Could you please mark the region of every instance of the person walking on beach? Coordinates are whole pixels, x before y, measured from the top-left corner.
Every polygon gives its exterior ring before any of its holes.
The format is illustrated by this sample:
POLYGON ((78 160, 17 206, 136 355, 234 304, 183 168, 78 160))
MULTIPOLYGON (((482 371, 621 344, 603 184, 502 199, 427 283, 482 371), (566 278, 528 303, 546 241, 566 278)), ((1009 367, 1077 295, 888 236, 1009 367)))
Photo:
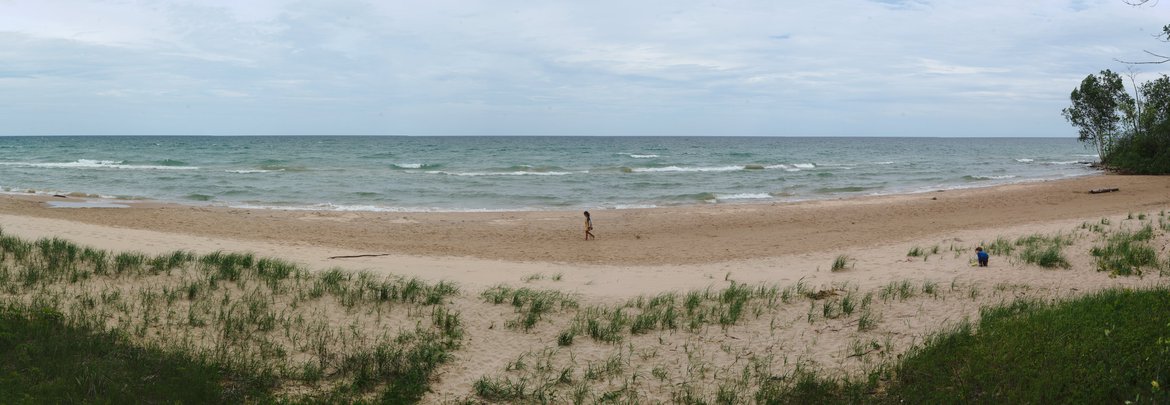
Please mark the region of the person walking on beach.
POLYGON ((589 240, 591 237, 595 239, 595 237, 591 232, 593 228, 589 211, 584 211, 585 221, 585 240, 589 240))
POLYGON ((982 247, 976 247, 976 253, 979 267, 987 267, 989 260, 989 254, 985 251, 984 251, 982 247))

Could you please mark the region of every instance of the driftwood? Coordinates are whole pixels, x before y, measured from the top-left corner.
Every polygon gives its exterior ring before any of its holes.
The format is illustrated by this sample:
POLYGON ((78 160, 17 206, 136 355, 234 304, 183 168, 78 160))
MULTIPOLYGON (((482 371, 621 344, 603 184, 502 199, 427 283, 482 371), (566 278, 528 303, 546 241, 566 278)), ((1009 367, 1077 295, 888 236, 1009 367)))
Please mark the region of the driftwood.
POLYGON ((389 256, 391 253, 384 253, 382 254, 367 254, 353 255, 333 256, 327 258, 329 259, 352 258, 369 257, 374 257, 389 256))
POLYGON ((1098 188, 1100 189, 1095 189, 1089 190, 1090 195, 1091 194, 1095 194, 1120 191, 1119 190, 1119 188, 1098 188))

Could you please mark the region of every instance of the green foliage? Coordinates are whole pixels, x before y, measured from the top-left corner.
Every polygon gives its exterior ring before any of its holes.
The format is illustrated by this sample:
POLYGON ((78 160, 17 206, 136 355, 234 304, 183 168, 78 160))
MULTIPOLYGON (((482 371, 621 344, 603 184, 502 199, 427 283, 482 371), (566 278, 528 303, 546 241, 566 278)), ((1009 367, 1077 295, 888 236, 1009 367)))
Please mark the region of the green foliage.
POLYGON ((1117 275, 1142 275, 1142 268, 1152 268, 1158 265, 1157 252, 1146 243, 1153 238, 1153 230, 1152 225, 1148 224, 1137 232, 1120 231, 1109 237, 1105 246, 1093 247, 1090 252, 1096 259, 1098 271, 1107 271, 1117 275))
POLYGON ((1062 114, 1070 124, 1078 128, 1080 141, 1093 144, 1104 161, 1114 141, 1122 131, 1121 126, 1125 111, 1132 110, 1133 98, 1126 92, 1121 77, 1107 68, 1098 75, 1088 75, 1070 95, 1071 106, 1062 110, 1062 114))
POLYGON ((1060 235, 1050 236, 1046 236, 1037 234, 1017 239, 1016 245, 1022 247, 1019 253, 1020 259, 1027 263, 1034 264, 1047 268, 1068 268, 1071 266, 1067 259, 1063 253, 1063 247, 1073 243, 1070 237, 1060 235))
POLYGON ((63 315, 55 310, 30 307, 6 306, 0 308, 0 392, 4 393, 5 401, 35 403, 215 403, 270 402, 274 381, 272 377, 233 371, 183 354, 139 347, 129 344, 123 335, 66 325, 63 315))
POLYGON ((31 243, 0 233, 0 392, 8 403, 235 403, 314 402, 345 403, 376 400, 386 403, 416 403, 428 391, 432 374, 461 344, 464 333, 460 315, 442 304, 459 290, 448 281, 431 284, 420 280, 345 271, 310 272, 284 260, 256 258, 250 253, 212 253, 200 256, 184 251, 152 256, 134 252, 110 253, 58 239, 41 239, 31 243), (379 334, 357 321, 372 316, 377 328, 394 327, 380 323, 383 315, 399 307, 415 325, 379 334), (297 386, 299 394, 271 393, 277 386, 297 386), (347 312, 325 319, 326 312, 339 307, 347 312))
POLYGON ((545 314, 552 311, 562 310, 568 308, 576 308, 578 304, 575 299, 561 292, 553 290, 535 290, 527 288, 516 289, 501 285, 486 289, 481 295, 488 303, 499 304, 509 301, 517 313, 517 318, 506 323, 506 327, 528 331, 535 327, 545 314))
POLYGON ((765 379, 753 398, 759 404, 815 403, 834 404, 1041 403, 1170 403, 1170 390, 1164 388, 1170 379, 1170 299, 1170 288, 1162 287, 1151 290, 1107 290, 1069 302, 1052 304, 1024 299, 1005 306, 984 309, 978 326, 965 322, 948 332, 932 336, 920 347, 908 353, 889 369, 880 367, 868 374, 864 380, 836 379, 799 367, 792 374, 765 379))
POLYGON ((835 259, 831 267, 831 272, 839 272, 845 270, 849 263, 850 257, 846 255, 838 255, 835 259))
POLYGON ((1103 165, 1112 170, 1130 174, 1170 174, 1170 77, 1163 75, 1152 81, 1142 83, 1135 91, 1140 97, 1135 101, 1125 90, 1120 75, 1105 69, 1099 76, 1089 75, 1071 95, 1072 105, 1061 111, 1066 119, 1079 130, 1080 140, 1096 147, 1103 165))
POLYGON ((1167 391, 1151 391, 1152 381, 1161 386, 1170 381, 1170 368, 1164 343, 1170 335, 1170 290, 1163 288, 1145 291, 1109 290, 1059 305, 1050 305, 1034 301, 1021 301, 1011 305, 984 311, 977 329, 966 323, 950 332, 928 339, 924 347, 907 355, 895 370, 896 379, 889 390, 886 402, 923 403, 1123 403, 1129 401, 1163 403, 1170 400, 1167 391))

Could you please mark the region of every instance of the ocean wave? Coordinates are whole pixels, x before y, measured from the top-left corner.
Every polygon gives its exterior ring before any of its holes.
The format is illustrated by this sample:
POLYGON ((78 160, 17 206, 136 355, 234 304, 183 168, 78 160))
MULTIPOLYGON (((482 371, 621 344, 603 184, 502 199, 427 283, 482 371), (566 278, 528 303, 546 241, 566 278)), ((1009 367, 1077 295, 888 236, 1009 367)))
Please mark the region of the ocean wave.
POLYGON ((427 174, 435 174, 455 176, 477 177, 496 176, 523 176, 527 175, 540 176, 563 176, 567 175, 588 173, 588 171, 576 172, 546 171, 522 171, 500 172, 458 172, 436 171, 426 171, 427 174))
POLYGON ((777 164, 773 165, 768 165, 764 167, 767 169, 781 169, 790 172, 798 172, 802 170, 791 165, 785 164, 777 164))
POLYGON ((641 172, 651 173, 660 172, 723 172, 745 170, 745 166, 730 166, 708 167, 690 167, 669 166, 665 167, 641 168, 632 168, 631 171, 636 173, 641 172))
POLYGON ((200 167, 186 166, 152 165, 140 165, 128 164, 124 161, 81 159, 72 162, 34 163, 36 162, 4 162, 0 164, 11 166, 46 168, 87 169, 112 169, 135 170, 198 170, 200 167))
POLYGON ((437 168, 443 166, 440 164, 418 163, 395 163, 391 165, 393 168, 400 169, 414 170, 427 168, 432 169, 437 168))
POLYGON ((892 165, 896 163, 892 161, 883 161, 881 162, 875 162, 872 164, 877 165, 892 165))
POLYGON ((827 187, 819 188, 814 191, 817 193, 827 194, 840 193, 848 193, 859 192, 882 188, 877 186, 843 186, 841 187, 827 187))
POLYGON ((739 193, 737 194, 715 194, 716 200, 722 201, 727 200, 750 200, 767 199, 771 199, 774 197, 770 194, 766 193, 739 193))
POLYGON ((968 175, 963 177, 964 180, 972 181, 989 180, 1002 180, 1011 179, 1019 176, 1013 175, 968 175))
POLYGON ((1088 165, 1092 162, 1079 161, 1047 161, 1042 164, 1049 165, 1076 165, 1074 164, 1088 165))
POLYGON ((383 212, 406 213, 449 213, 472 212, 504 212, 531 211, 536 209, 530 208, 500 209, 472 208, 450 208, 428 207, 400 207, 369 205, 351 205, 326 203, 312 205, 294 206, 261 205, 251 204, 234 204, 229 206, 233 208, 284 211, 325 211, 348 212, 383 212))
POLYGON ((1034 162, 1034 159, 1026 158, 1019 158, 1014 160, 1017 162, 1022 163, 1030 163, 1034 162))
POLYGON ((263 173, 276 172, 285 171, 282 169, 273 170, 257 169, 240 169, 236 170, 223 170, 227 173, 242 174, 250 174, 263 173))
POLYGON ((616 153, 616 155, 621 156, 625 156, 630 158, 639 159, 648 159, 657 158, 661 156, 657 154, 645 153, 628 153, 622 152, 620 153, 616 153))

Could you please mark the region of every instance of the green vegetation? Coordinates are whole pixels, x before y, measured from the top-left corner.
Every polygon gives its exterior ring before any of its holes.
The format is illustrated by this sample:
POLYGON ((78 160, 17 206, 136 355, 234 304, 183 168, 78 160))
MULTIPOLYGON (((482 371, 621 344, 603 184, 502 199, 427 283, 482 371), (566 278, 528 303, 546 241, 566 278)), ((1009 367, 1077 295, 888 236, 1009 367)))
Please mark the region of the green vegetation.
MULTIPOLYGON (((14 402, 417 402, 428 392, 435 371, 455 355, 465 335, 462 317, 449 306, 487 301, 505 312, 502 329, 494 319, 487 334, 542 342, 509 360, 502 369, 482 371, 459 403, 647 403, 647 391, 671 403, 1060 403, 1170 402, 1164 387, 1170 373, 1170 290, 1109 291, 1064 303, 1026 300, 983 310, 979 324, 964 322, 923 342, 897 335, 903 310, 931 311, 930 300, 975 300, 992 303, 1030 290, 1026 284, 950 281, 950 287, 931 279, 896 280, 862 291, 852 282, 810 286, 803 278, 790 285, 739 283, 730 276, 705 289, 640 296, 617 302, 579 304, 577 296, 558 291, 496 285, 475 296, 461 296, 455 285, 335 269, 314 273, 284 261, 231 252, 197 253, 178 251, 160 255, 94 250, 59 239, 22 240, 0 232, 0 391, 14 402), (800 351, 803 335, 815 340, 822 331, 849 333, 849 346, 840 348, 841 365, 862 369, 861 375, 828 374, 800 351)), ((982 246, 1006 259, 1050 267, 1068 267, 1063 250, 1079 237, 1102 235, 1093 250, 1099 268, 1119 274, 1141 274, 1161 264, 1142 253, 1164 240, 1165 211, 1146 220, 1091 224, 1101 230, 995 240, 982 246)), ((939 253, 938 245, 917 250, 924 256, 939 253)), ((517 283, 547 280, 529 275, 517 283)), ((851 258, 837 256, 843 270, 851 258)))
MULTIPOLYGON (((1152 81, 1137 84, 1131 73, 1130 80, 1134 87, 1132 96, 1125 90, 1122 78, 1111 70, 1102 70, 1099 75, 1088 75, 1070 95, 1071 106, 1062 110, 1062 115, 1074 126, 1078 128, 1080 141, 1096 146, 1103 167, 1123 173, 1142 174, 1170 174, 1170 77, 1164 74, 1152 81)), ((1170 25, 1165 25, 1157 36, 1170 42, 1170 25)), ((1161 59, 1150 63, 1166 63, 1170 58, 1154 53, 1146 52, 1161 59)), ((1131 5, 1145 4, 1149 0, 1135 0, 1131 5)))
POLYGON ((1096 259, 1098 271, 1107 271, 1112 274, 1125 276, 1134 275, 1142 275, 1142 268, 1153 268, 1158 266, 1157 252, 1148 243, 1153 237, 1153 228, 1151 224, 1147 224, 1137 232, 1119 231, 1108 237, 1106 245, 1099 247, 1093 247, 1090 252, 1096 259))
POLYGON ((818 376, 815 372, 800 369, 788 376, 771 378, 754 396, 759 403, 1165 403, 1170 402, 1170 360, 1170 289, 1162 287, 1149 290, 1108 290, 1065 303, 1055 304, 1024 300, 1005 306, 984 309, 978 325, 963 323, 950 331, 933 336, 922 347, 913 350, 894 366, 872 371, 866 378, 855 380, 818 376))
POLYGON ((984 310, 978 328, 965 323, 951 332, 935 336, 921 349, 913 351, 894 369, 895 379, 887 394, 889 402, 924 403, 980 402, 993 403, 1122 403, 1126 401, 1161 403, 1170 400, 1169 392, 1158 388, 1170 382, 1170 311, 1169 289, 1162 288, 1148 291, 1109 290, 1059 305, 1049 305, 1034 301, 1020 301, 1008 306, 984 310))
POLYGON ((849 260, 850 262, 850 257, 846 255, 838 255, 835 259, 831 267, 831 272, 839 272, 845 270, 848 265, 849 260))
POLYGON ((1017 239, 1015 245, 1021 248, 1018 257, 1026 263, 1038 265, 1047 268, 1069 268, 1070 264, 1062 252, 1065 246, 1071 245, 1073 241, 1072 237, 1060 235, 1050 236, 1036 234, 1017 239))
POLYGON ((0 232, 0 360, 0 390, 9 398, 28 398, 35 402, 149 402, 236 402, 277 400, 343 402, 378 400, 397 403, 417 401, 427 392, 432 373, 462 344, 463 330, 460 315, 446 307, 446 300, 459 292, 452 284, 336 270, 314 273, 287 262, 241 253, 214 252, 200 256, 183 250, 156 256, 133 252, 112 253, 81 246, 56 238, 28 242, 0 232))
POLYGON ((186 402, 215 403, 268 402, 275 382, 272 378, 225 369, 179 353, 135 346, 123 335, 67 325, 63 314, 52 309, 8 305, 0 308, 0 389, 7 401, 31 403, 164 403, 181 399, 186 402))
POLYGON ((1136 98, 1127 93, 1122 79, 1118 74, 1107 69, 1096 75, 1088 75, 1070 95, 1072 105, 1061 112, 1069 123, 1078 128, 1081 141, 1095 146, 1103 166, 1122 173, 1139 174, 1170 174, 1170 76, 1163 75, 1154 80, 1135 86, 1136 98))
POLYGON ((546 290, 540 291, 527 288, 514 289, 503 285, 487 289, 481 295, 488 303, 500 304, 506 301, 510 302, 518 314, 516 319, 508 321, 504 326, 515 329, 532 330, 547 312, 569 308, 577 308, 576 300, 561 292, 552 290, 546 290))

